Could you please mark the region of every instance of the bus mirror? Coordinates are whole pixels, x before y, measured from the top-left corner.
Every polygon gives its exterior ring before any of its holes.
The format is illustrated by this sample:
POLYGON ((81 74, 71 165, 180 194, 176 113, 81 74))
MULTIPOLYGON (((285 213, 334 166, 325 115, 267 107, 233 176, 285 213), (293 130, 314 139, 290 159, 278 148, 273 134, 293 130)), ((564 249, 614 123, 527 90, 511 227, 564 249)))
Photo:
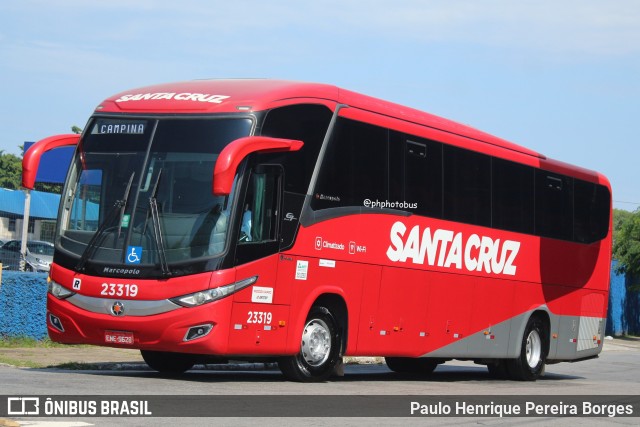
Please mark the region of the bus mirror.
POLYGON ((233 181, 238 167, 242 160, 248 155, 255 152, 265 153, 289 151, 297 151, 301 149, 304 144, 302 141, 267 137, 261 136, 250 136, 237 139, 225 147, 220 154, 216 162, 213 175, 213 194, 219 196, 230 194, 233 181))
POLYGON ((41 157, 46 152, 59 147, 77 145, 80 139, 80 134, 65 134, 48 137, 39 141, 32 145, 24 155, 22 163, 22 186, 28 189, 33 189, 35 184, 36 177, 41 157))

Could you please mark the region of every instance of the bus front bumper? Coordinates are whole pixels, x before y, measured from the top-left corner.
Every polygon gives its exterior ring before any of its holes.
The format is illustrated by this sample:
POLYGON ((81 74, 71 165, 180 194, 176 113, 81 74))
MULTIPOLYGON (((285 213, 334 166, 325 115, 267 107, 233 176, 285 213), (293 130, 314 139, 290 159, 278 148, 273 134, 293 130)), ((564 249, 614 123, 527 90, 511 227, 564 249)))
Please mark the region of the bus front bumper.
POLYGON ((66 300, 61 300, 48 293, 47 308, 47 327, 50 338, 55 342, 70 344, 88 344, 115 347, 214 355, 227 353, 229 322, 232 306, 231 299, 224 299, 192 308, 178 307, 162 313, 145 315, 127 315, 127 306, 132 301, 124 300, 108 302, 110 314, 91 311, 77 306, 66 300))

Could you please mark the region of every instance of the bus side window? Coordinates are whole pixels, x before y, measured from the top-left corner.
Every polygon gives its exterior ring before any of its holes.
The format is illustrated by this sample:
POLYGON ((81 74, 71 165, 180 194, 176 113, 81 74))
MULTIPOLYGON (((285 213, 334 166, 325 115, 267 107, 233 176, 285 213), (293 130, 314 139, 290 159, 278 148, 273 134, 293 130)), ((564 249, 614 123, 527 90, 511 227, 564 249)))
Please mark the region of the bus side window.
POLYGON ((404 209, 417 214, 442 219, 442 144, 437 142, 407 135, 397 134, 393 132, 391 136, 390 152, 392 153, 397 150, 394 146, 398 145, 403 148, 402 165, 391 165, 390 171, 394 183, 394 175, 401 174, 402 180, 393 184, 403 190, 402 194, 393 194, 391 199, 406 202, 408 208, 404 209))
POLYGON ((260 258, 277 252, 279 244, 278 240, 282 177, 282 167, 278 165, 260 165, 251 171, 246 191, 245 198, 238 211, 240 224, 237 238, 238 244, 236 254, 236 262, 239 264, 260 258))
POLYGON ((567 240, 573 239, 573 178, 541 170, 536 170, 535 204, 535 230, 536 234, 545 237, 567 240))
POLYGON ((324 157, 314 196, 311 205, 314 210, 352 206, 363 207, 366 200, 375 201, 383 201, 388 200, 388 129, 348 119, 339 118, 335 130, 324 157))
POLYGON ((483 226, 491 226, 491 158, 481 153, 463 149, 445 144, 443 153, 444 205, 444 218, 448 220, 483 226))
POLYGON ((534 171, 532 167, 501 159, 495 157, 492 162, 492 224, 494 228, 530 234, 534 233, 534 171))
POLYGON ((241 223, 240 242, 259 242, 276 240, 277 222, 278 193, 277 189, 278 177, 275 173, 267 173, 252 172, 243 209, 241 223))
POLYGON ((279 208, 280 200, 280 190, 282 171, 281 166, 260 166, 251 172, 244 203, 242 205, 240 235, 238 239, 240 243, 256 243, 277 240, 279 208))
POLYGON ((587 243, 591 243, 604 238, 608 232, 609 218, 610 195, 606 187, 576 179, 574 183, 574 240, 578 242, 587 243))

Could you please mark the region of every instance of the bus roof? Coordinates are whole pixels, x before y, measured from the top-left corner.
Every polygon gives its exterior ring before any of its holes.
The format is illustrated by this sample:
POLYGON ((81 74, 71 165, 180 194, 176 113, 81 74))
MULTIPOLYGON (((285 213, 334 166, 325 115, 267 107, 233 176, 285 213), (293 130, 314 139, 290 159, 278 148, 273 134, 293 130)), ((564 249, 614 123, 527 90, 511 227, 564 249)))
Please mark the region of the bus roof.
POLYGON ((431 114, 336 87, 331 85, 280 80, 258 79, 212 79, 187 81, 149 86, 123 92, 109 98, 96 108, 96 112, 121 113, 189 113, 193 114, 214 113, 227 113, 243 111, 262 111, 291 102, 313 102, 313 100, 342 104, 455 134, 545 160, 545 157, 539 153, 465 125, 431 114))

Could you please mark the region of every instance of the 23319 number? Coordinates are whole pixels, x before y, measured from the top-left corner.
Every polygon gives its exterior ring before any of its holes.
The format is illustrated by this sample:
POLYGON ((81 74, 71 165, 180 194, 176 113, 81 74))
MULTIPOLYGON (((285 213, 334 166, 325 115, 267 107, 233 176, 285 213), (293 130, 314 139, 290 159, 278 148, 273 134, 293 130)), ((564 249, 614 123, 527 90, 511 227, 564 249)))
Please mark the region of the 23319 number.
POLYGON ((101 295, 107 296, 126 297, 136 297, 138 293, 138 286, 134 284, 112 284, 102 283, 102 288, 101 295))
POLYGON ((249 311, 248 314, 247 324, 271 324, 272 320, 272 312, 253 311, 249 311))

